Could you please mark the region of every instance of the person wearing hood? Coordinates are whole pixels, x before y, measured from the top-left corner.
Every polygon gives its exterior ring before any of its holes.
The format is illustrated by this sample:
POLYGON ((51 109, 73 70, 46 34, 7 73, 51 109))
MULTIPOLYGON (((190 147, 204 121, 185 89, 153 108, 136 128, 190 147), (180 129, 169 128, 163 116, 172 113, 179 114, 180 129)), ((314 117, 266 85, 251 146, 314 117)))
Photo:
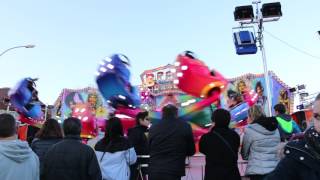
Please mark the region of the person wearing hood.
POLYGON ((205 175, 205 180, 240 180, 241 178, 237 164, 238 158, 238 152, 240 144, 240 136, 233 130, 229 128, 229 125, 231 118, 229 111, 222 109, 218 109, 213 112, 211 119, 213 123, 212 129, 201 137, 199 145, 199 151, 206 156, 205 175))
POLYGON ((23 142, 17 139, 16 132, 17 127, 16 126, 16 120, 12 115, 8 114, 0 114, 0 174, 0 180, 39 180, 39 160, 36 154, 32 151, 27 142, 23 142))
POLYGON ((248 119, 249 124, 246 128, 244 133, 241 154, 244 160, 248 160, 248 163, 245 174, 252 180, 258 180, 263 179, 266 175, 274 170, 277 165, 279 161, 278 150, 278 146, 280 143, 280 136, 279 132, 277 128, 278 125, 276 119, 273 117, 266 117, 263 111, 261 106, 257 105, 253 105, 248 111, 249 121, 248 119))
POLYGON ((267 176, 266 180, 319 180, 320 178, 320 93, 316 99, 313 105, 313 126, 306 131, 302 140, 289 142, 285 147, 284 152, 285 156, 280 162, 276 168, 271 174, 267 176))
POLYGON ((290 141, 289 140, 293 134, 301 133, 301 131, 299 127, 295 121, 294 121, 290 115, 286 114, 286 109, 284 105, 280 103, 276 105, 275 104, 274 108, 276 116, 276 120, 278 121, 278 127, 280 134, 281 140, 282 142, 286 141, 290 141))

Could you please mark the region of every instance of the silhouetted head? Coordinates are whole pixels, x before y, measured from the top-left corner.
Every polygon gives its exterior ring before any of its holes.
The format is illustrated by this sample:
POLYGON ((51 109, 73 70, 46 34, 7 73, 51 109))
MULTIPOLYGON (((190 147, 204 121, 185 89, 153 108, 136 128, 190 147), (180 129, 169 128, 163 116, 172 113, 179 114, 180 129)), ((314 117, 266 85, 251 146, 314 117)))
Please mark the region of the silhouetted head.
POLYGON ((121 121, 118 117, 111 117, 107 122, 105 132, 105 139, 107 142, 107 143, 119 137, 120 137, 124 136, 123 129, 123 127, 121 121))
POLYGON ((75 135, 80 136, 82 126, 81 128, 81 121, 77 118, 70 117, 65 120, 64 119, 63 125, 63 129, 64 133, 66 136, 71 135, 75 135))
POLYGON ((286 112, 286 108, 283 104, 279 103, 280 104, 276 104, 274 107, 274 109, 277 115, 280 114, 285 114, 286 112))
POLYGON ((16 134, 16 122, 15 118, 11 115, 6 113, 2 114, 0 114, 0 138, 5 138, 13 136, 16 134))
POLYGON ((162 119, 174 119, 178 117, 178 108, 175 106, 171 104, 167 104, 169 105, 164 106, 162 110, 162 119))
POLYGON ((231 118, 230 112, 224 109, 218 109, 214 111, 211 118, 212 122, 216 123, 215 124, 215 127, 222 128, 228 128, 231 118))
POLYGON ((37 132, 35 136, 40 139, 57 138, 62 138, 63 136, 62 129, 60 125, 57 120, 53 119, 49 119, 47 120, 46 120, 41 129, 37 132))

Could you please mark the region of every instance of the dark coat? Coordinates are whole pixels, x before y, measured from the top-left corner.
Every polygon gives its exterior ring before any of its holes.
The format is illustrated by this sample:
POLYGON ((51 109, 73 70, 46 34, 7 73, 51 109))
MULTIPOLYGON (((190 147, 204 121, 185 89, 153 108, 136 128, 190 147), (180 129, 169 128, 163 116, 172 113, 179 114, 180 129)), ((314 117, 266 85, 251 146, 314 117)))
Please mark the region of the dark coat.
POLYGON ((320 160, 315 158, 310 149, 306 148, 306 142, 303 140, 300 141, 293 141, 289 143, 285 146, 284 152, 286 156, 280 162, 276 168, 271 174, 267 176, 266 180, 320 180, 320 160))
POLYGON ((147 132, 148 134, 148 128, 144 126, 139 125, 132 128, 131 127, 128 131, 128 139, 129 141, 133 146, 135 150, 137 155, 147 155, 149 154, 148 141, 146 134, 147 132))
POLYGON ((241 179, 237 164, 238 156, 238 151, 240 144, 240 138, 238 134, 234 131, 230 129, 224 128, 213 128, 211 131, 203 135, 200 140, 199 147, 200 152, 206 155, 205 178, 205 180, 239 180, 241 179), (213 131, 217 133, 223 137, 225 141, 229 143, 229 148, 223 140, 213 133, 213 131))
POLYGON ((157 124, 152 126, 149 131, 149 142, 150 154, 149 173, 158 173, 174 175, 179 176, 185 176, 185 160, 187 156, 192 156, 195 152, 195 146, 191 126, 185 122, 178 119, 163 119, 157 124))
MULTIPOLYGON (((128 132, 128 139, 133 146, 137 155, 149 155, 148 140, 147 138, 148 128, 144 126, 138 125, 134 127, 129 129, 128 132)), ((139 164, 148 164, 149 160, 150 159, 144 158, 138 158, 136 163, 130 167, 131 171, 131 175, 130 179, 135 180, 137 180, 137 178, 139 174, 138 169, 137 170, 139 164)), ((147 168, 145 167, 141 169, 143 174, 147 174, 147 168)))
POLYGON ((43 162, 43 168, 41 172, 41 180, 101 180, 102 178, 100 169, 95 153, 93 149, 86 145, 81 143, 81 140, 79 136, 66 136, 63 140, 51 147, 44 157, 43 162))
POLYGON ((43 158, 46 153, 49 149, 50 147, 62 140, 63 139, 50 138, 52 139, 34 139, 31 145, 32 150, 38 155, 40 162, 40 164, 42 164, 43 158))

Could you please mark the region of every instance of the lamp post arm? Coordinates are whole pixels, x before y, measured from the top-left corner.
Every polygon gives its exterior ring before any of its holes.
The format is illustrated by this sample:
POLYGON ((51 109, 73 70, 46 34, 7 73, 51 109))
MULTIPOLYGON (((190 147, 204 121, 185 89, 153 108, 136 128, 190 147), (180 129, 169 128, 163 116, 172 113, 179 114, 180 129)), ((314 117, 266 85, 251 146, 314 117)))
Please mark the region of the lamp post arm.
POLYGON ((0 57, 9 51, 13 49, 22 48, 32 48, 35 46, 33 45, 24 45, 22 46, 18 46, 12 47, 8 49, 7 49, 0 54, 0 57))

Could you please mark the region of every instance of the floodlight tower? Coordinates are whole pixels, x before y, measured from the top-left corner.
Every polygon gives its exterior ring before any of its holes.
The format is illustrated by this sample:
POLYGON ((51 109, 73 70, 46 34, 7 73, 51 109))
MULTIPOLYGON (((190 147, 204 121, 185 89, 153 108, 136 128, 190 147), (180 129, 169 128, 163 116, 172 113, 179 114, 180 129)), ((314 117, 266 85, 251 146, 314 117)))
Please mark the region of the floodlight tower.
MULTIPOLYGON (((266 22, 270 22, 279 20, 282 15, 280 2, 270 3, 263 4, 261 10, 260 7, 261 0, 256 0, 258 1, 253 1, 252 4, 256 6, 256 13, 254 16, 252 5, 241 6, 235 7, 234 15, 235 21, 239 21, 241 27, 245 24, 253 24, 257 25, 258 30, 255 39, 255 41, 259 42, 258 46, 261 52, 264 70, 264 76, 266 85, 267 95, 267 101, 268 111, 267 113, 270 117, 272 114, 272 95, 270 87, 270 79, 268 73, 267 63, 265 50, 264 46, 263 31, 263 23, 266 22)), ((246 48, 245 46, 242 48, 246 48)))

